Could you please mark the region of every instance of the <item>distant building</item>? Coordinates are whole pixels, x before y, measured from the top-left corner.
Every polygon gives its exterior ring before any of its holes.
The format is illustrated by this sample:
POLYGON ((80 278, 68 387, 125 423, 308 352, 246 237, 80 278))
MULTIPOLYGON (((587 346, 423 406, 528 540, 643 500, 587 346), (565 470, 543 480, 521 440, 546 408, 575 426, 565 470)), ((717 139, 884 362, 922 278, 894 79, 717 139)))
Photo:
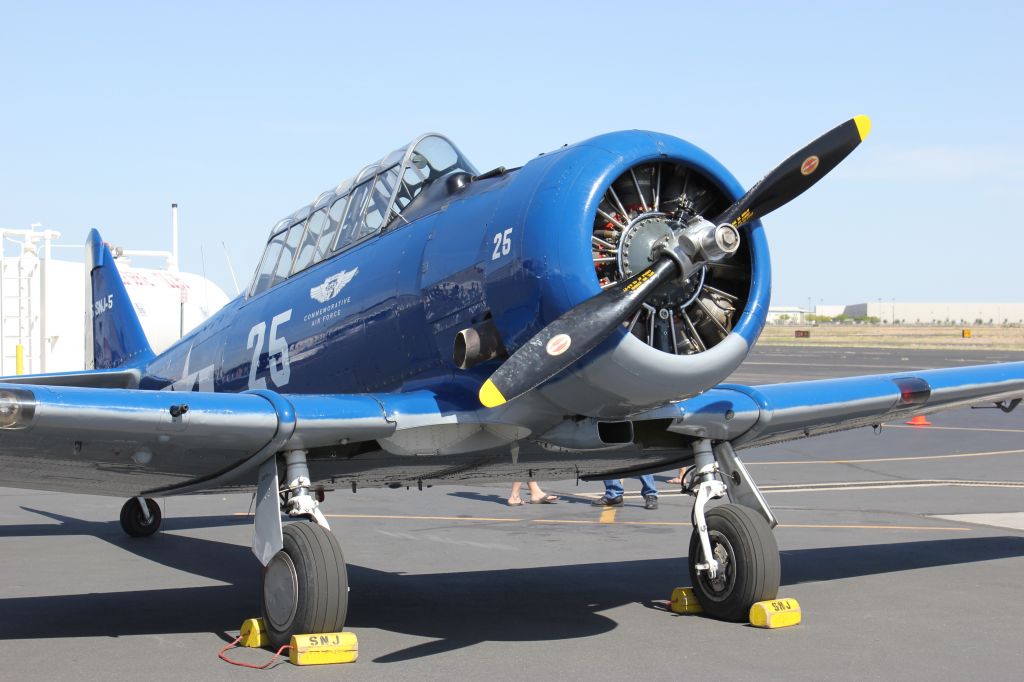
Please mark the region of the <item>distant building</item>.
POLYGON ((881 324, 943 324, 960 325, 983 324, 1024 324, 1024 303, 921 303, 884 301, 880 301, 845 305, 815 305, 815 316, 835 317, 841 314, 851 319, 864 318, 877 318, 881 324))
POLYGON ((808 311, 799 307, 785 306, 773 306, 769 308, 767 319, 767 323, 772 324, 806 324, 808 311))

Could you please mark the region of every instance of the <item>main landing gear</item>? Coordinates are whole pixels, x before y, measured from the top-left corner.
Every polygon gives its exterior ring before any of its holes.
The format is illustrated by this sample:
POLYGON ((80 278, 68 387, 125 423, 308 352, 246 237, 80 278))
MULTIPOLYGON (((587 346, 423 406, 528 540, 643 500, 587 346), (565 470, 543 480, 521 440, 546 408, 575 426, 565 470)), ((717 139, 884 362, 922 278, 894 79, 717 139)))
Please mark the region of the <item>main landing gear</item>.
POLYGON ((125 533, 132 537, 147 537, 152 535, 159 529, 162 519, 161 511, 159 505, 152 498, 134 497, 126 501, 120 512, 120 523, 125 533))
POLYGON ((297 522, 283 526, 283 548, 275 554, 263 571, 262 580, 262 613, 272 647, 276 648, 288 642, 293 634, 338 632, 342 630, 347 610, 348 588, 346 568, 339 544, 333 534, 313 522, 297 522))
POLYGON ((751 606, 756 602, 773 599, 777 596, 781 571, 777 544, 772 531, 777 522, 728 441, 720 443, 713 448, 708 440, 700 440, 694 446, 695 461, 692 477, 696 498, 693 510, 694 529, 689 544, 689 573, 694 591, 705 613, 719 619, 736 622, 746 621, 751 606), (729 495, 731 503, 718 506, 704 512, 707 501, 729 495))
POLYGON ((338 632, 342 630, 347 612, 348 588, 346 567, 340 547, 309 489, 310 483, 305 451, 297 450, 286 453, 288 485, 277 486, 277 462, 273 458, 261 470, 257 494, 255 551, 264 564, 261 589, 262 614, 271 646, 276 648, 288 643, 293 634, 338 632), (280 511, 304 520, 281 526, 280 511))

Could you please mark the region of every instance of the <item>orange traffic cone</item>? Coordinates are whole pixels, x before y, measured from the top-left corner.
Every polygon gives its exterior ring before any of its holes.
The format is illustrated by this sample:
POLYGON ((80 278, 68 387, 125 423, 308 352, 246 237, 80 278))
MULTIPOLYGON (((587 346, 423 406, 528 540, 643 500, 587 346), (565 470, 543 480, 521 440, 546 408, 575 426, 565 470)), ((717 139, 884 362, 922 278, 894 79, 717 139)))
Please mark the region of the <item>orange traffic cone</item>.
POLYGON ((930 426, 933 424, 923 415, 917 415, 910 420, 904 423, 913 426, 930 426))

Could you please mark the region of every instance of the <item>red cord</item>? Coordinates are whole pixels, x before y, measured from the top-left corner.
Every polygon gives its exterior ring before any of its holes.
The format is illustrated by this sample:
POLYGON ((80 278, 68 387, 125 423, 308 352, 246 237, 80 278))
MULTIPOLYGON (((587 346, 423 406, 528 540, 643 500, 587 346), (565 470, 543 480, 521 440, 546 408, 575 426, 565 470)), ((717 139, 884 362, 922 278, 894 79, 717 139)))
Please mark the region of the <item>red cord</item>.
POLYGON ((226 656, 225 653, 236 646, 242 640, 241 634, 232 642, 223 647, 218 654, 219 658, 233 665, 255 669, 265 669, 271 666, 281 655, 287 649, 291 649, 290 645, 283 645, 265 665, 258 665, 250 664, 234 660, 226 656))

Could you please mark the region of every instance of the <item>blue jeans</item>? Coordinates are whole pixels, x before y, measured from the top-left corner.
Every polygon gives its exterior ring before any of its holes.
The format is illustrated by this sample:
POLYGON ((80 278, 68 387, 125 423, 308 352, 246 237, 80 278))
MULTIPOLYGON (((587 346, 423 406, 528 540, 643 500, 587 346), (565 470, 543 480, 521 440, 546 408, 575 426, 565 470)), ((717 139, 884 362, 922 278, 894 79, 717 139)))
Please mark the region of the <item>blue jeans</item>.
MULTIPOLYGON (((653 473, 637 477, 642 483, 641 493, 644 497, 651 496, 657 497, 658 492, 655 486, 653 473)), ((623 495, 624 490, 618 479, 604 480, 605 488, 605 495, 610 498, 618 497, 623 495)))

